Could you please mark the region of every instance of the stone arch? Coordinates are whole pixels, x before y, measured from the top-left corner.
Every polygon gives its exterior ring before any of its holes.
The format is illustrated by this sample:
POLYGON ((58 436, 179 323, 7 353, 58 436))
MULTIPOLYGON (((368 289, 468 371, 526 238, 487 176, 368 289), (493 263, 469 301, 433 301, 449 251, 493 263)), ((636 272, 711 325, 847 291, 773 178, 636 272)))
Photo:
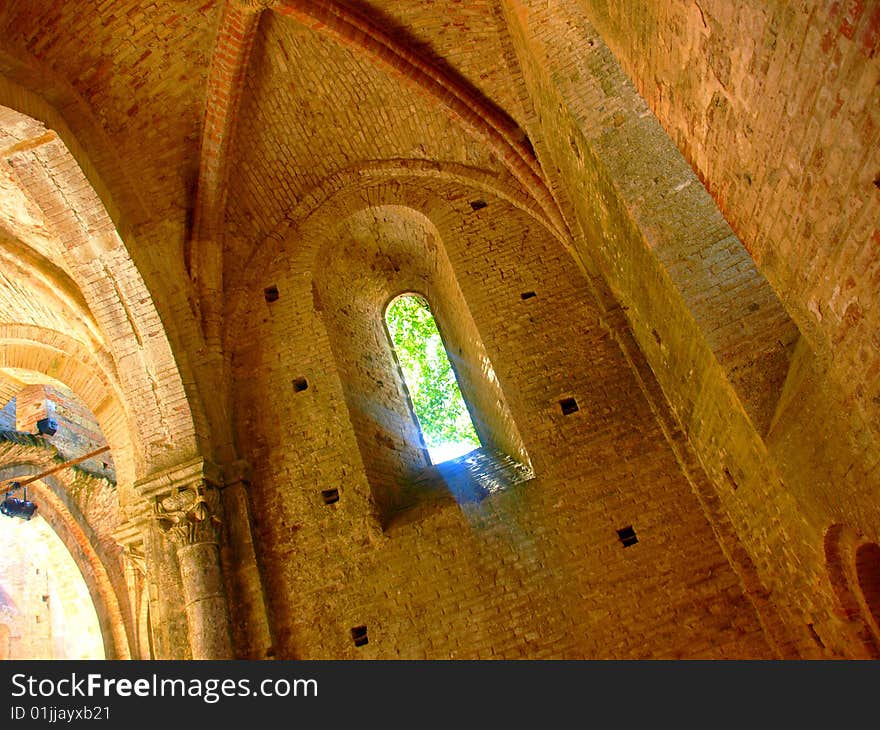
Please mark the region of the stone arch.
MULTIPOLYGON (((437 198, 432 177, 418 177, 405 187, 399 181, 369 177, 358 185, 344 187, 329 197, 287 236, 282 255, 275 246, 276 261, 259 265, 261 271, 279 267, 292 273, 297 290, 284 292, 286 302, 294 301, 294 317, 311 331, 319 332, 323 358, 335 361, 336 371, 324 370, 344 403, 356 436, 352 446, 360 452, 379 519, 383 523, 416 493, 404 495, 400 490, 431 464, 425 453, 385 328, 384 309, 392 297, 406 290, 417 291, 432 302, 435 318, 447 341, 448 351, 458 357, 457 375, 486 451, 502 455, 531 475, 530 459, 457 280, 436 221, 442 221, 451 236, 459 210, 437 198), (353 321, 339 317, 348 306, 336 295, 354 296, 362 305, 356 320, 370 332, 365 338, 341 335, 353 321), (371 379, 361 361, 382 362, 382 377, 371 379), (370 250, 375 260, 357 262, 357 249, 370 250), (381 230, 382 246, 370 242, 370 235, 381 230), (369 347, 352 348, 354 342, 369 343, 369 347), (381 414, 370 403, 381 403, 381 414), (379 459, 383 448, 388 459, 379 459)), ((233 317, 228 335, 232 350, 250 338, 240 336, 242 320, 233 317)), ((468 201, 483 198, 496 200, 482 191, 456 196, 469 212, 475 212, 468 201)), ((249 408, 236 393, 243 422, 250 421, 249 408)), ((459 189, 459 179, 446 179, 446 184, 459 189)), ((262 290, 264 285, 253 284, 253 289, 262 290)))
MULTIPOLYGON (((290 17, 365 57, 405 85, 410 85, 430 98, 466 132, 473 135, 488 147, 560 232, 567 231, 567 226, 546 181, 527 136, 509 116, 461 78, 435 66, 395 40, 362 14, 344 6, 331 3, 324 6, 293 2, 273 7, 274 12, 290 17)), ((270 5, 225 6, 221 16, 208 88, 209 103, 204 128, 194 235, 185 254, 192 263, 209 331, 214 330, 217 306, 210 300, 220 294, 223 264, 207 241, 215 241, 215 229, 222 215, 228 171, 230 142, 234 137, 243 82, 262 10, 270 5)))
POLYGON ((872 658, 880 658, 880 545, 870 540, 852 527, 841 524, 833 524, 826 532, 824 542, 827 572, 838 601, 840 613, 856 636, 866 654, 872 658))
MULTIPOLYGON (((49 101, 3 78, 0 85, 0 122, 3 180, 21 206, 7 206, 3 237, 16 243, 6 253, 7 258, 26 252, 26 265, 51 266, 43 288, 72 311, 81 312, 88 327, 71 328, 16 315, 12 307, 0 326, 0 361, 4 368, 23 371, 35 382, 57 380, 73 390, 94 414, 112 450, 117 469, 119 509, 117 527, 127 533, 152 530, 143 485, 166 476, 169 470, 200 461, 208 430, 194 425, 205 421, 198 398, 191 398, 193 377, 183 378, 163 322, 129 247, 138 254, 141 266, 150 256, 133 244, 136 225, 119 210, 89 157, 66 125, 68 121, 98 145, 101 171, 111 170, 111 182, 118 182, 128 210, 138 210, 136 197, 130 198, 112 150, 102 146, 100 129, 68 88, 53 94, 52 81, 26 71, 16 80, 49 93, 49 101), (137 525, 120 523, 137 515, 137 525), (51 102, 61 102, 60 113, 51 102)), ((93 596, 103 596, 105 625, 123 633, 110 639, 114 648, 110 656, 125 657, 137 652, 136 627, 127 586, 118 584, 122 570, 108 569, 117 595, 112 600, 98 566, 91 568, 95 574, 93 596)), ((157 548, 149 557, 152 577, 162 573, 167 558, 176 572, 176 564, 157 548)), ((66 504, 59 502, 57 525, 66 525, 66 504)), ((0 49, 0 74, 10 70, 0 49)), ((170 619, 181 623, 171 603, 167 602, 170 619)), ((160 293, 165 285, 154 277, 160 293)))
POLYGON ((10 135, 23 137, 5 151, 6 159, 29 202, 51 222, 50 230, 56 237, 55 250, 40 252, 74 281, 107 343, 108 352, 115 364, 125 360, 128 367, 119 369, 119 381, 129 415, 129 427, 139 435, 138 479, 197 455, 198 447, 192 409, 163 324, 150 294, 119 232, 132 236, 129 222, 122 216, 82 148, 76 142, 60 115, 45 100, 5 79, 0 85, 0 103, 23 107, 39 115, 39 119, 23 114, 8 106, 0 107, 10 135), (44 126, 42 120, 59 125, 59 132, 44 126))
POLYGON ((566 230, 566 224, 548 186, 530 143, 525 134, 507 114, 496 108, 462 81, 427 62, 411 50, 402 46, 364 16, 341 5, 330 3, 320 6, 309 3, 289 2, 277 7, 276 12, 293 17, 303 24, 314 27, 349 48, 353 48, 407 84, 411 84, 431 98, 465 129, 486 144, 517 179, 523 184, 560 231, 566 230))
POLYGON ((406 188, 411 185, 416 189, 437 184, 452 185, 458 187, 459 198, 476 199, 487 196, 508 203, 538 223, 570 253, 576 266, 582 263, 572 247, 571 239, 555 228, 535 202, 514 178, 456 163, 409 159, 396 159, 364 162, 330 176, 286 212, 283 218, 261 244, 256 247, 245 265, 226 274, 230 295, 225 309, 226 335, 235 337, 246 327, 242 304, 248 289, 254 286, 254 278, 269 268, 278 255, 278 245, 288 239, 298 238, 298 251, 303 251, 302 258, 309 259, 320 242, 306 232, 314 228, 313 219, 319 219, 327 226, 341 209, 349 213, 367 205, 393 204, 408 205, 417 210, 427 206, 425 195, 410 195, 406 188), (305 252, 305 247, 310 247, 311 253, 305 252))
POLYGON ((139 467, 137 454, 139 450, 137 433, 129 428, 129 422, 118 386, 79 343, 59 333, 18 325, 0 325, 0 368, 8 368, 36 373, 47 382, 57 381, 69 388, 82 400, 95 417, 113 453, 122 494, 130 498, 129 489, 133 484, 139 467))
MULTIPOLYGON (((276 266, 290 273, 297 282, 308 282, 308 298, 313 298, 315 291, 312 282, 325 267, 324 255, 329 251, 341 221, 371 210, 392 209, 403 212, 444 248, 444 230, 452 236, 461 215, 474 212, 470 201, 482 199, 505 203, 520 212, 556 242, 561 252, 571 253, 567 241, 554 230, 512 180, 499 180, 481 170, 442 163, 426 163, 410 160, 388 160, 361 166, 327 179, 322 187, 306 198, 271 235, 273 246, 265 245, 257 249, 231 293, 226 335, 231 351, 243 338, 246 327, 247 300, 264 287, 254 279, 276 266), (456 194, 438 194, 437 188, 442 185, 454 190, 456 194)), ((502 417, 510 436, 501 449, 531 469, 531 463, 511 417, 502 417)), ((293 295, 300 300, 297 305, 298 316, 311 317, 311 313, 300 309, 306 290, 301 289, 293 295)), ((460 291, 456 298, 458 311, 465 311, 467 307, 460 291)), ((381 307, 378 302, 374 308, 377 320, 382 321, 381 307)), ((448 318, 441 313, 438 319, 448 331, 448 318)), ((488 360, 483 353, 473 357, 474 362, 488 360)), ((393 293, 389 291, 381 305, 387 304, 393 293)), ((497 394, 498 383, 486 390, 497 394)), ((472 333, 477 331, 472 322, 467 326, 472 333)), ((468 338, 463 334, 456 339, 463 341, 468 338)), ((447 272, 454 279, 451 267, 447 272)))
MULTIPOLYGON (((118 562, 119 556, 111 556, 77 506, 61 477, 48 476, 27 485, 39 507, 39 513, 47 522, 65 546, 79 569, 95 608, 104 643, 105 655, 107 659, 131 659, 132 627, 127 619, 127 596, 125 588, 119 579, 114 581, 113 575, 121 576, 121 570, 112 570, 114 561, 118 562)), ((46 465, 22 460, 5 465, 0 471, 4 479, 18 478, 22 479, 41 471, 46 465)))
MULTIPOLYGON (((322 310, 329 333, 346 330, 345 322, 330 319, 333 313, 361 305, 363 318, 360 323, 371 330, 371 336, 356 341, 376 343, 368 352, 359 353, 364 359, 385 361, 399 393, 395 400, 401 423, 411 423, 414 417, 407 405, 406 388, 395 366, 393 350, 385 328, 385 310, 392 299, 407 291, 418 293, 429 301, 448 352, 455 361, 455 369, 465 400, 469 407, 480 439, 484 445, 504 452, 524 463, 528 463, 528 458, 481 339, 457 280, 440 231, 423 212, 405 205, 381 204, 356 210, 343 220, 315 253, 313 291, 320 300, 316 308, 322 310), (345 295, 332 306, 334 295, 345 295)), ((343 341, 331 335, 337 362, 348 362, 349 367, 340 369, 350 373, 356 369, 349 360, 359 357, 350 340, 343 341)), ((402 443, 418 447, 422 438, 404 427, 402 443)), ((361 397, 372 402, 383 402, 382 394, 370 386, 361 397)), ((413 454, 412 465, 428 466, 413 454)))
POLYGON ((0 106, 10 108, 40 123, 57 134, 84 174, 91 188, 95 191, 123 239, 127 240, 137 226, 147 220, 148 214, 146 206, 125 171, 112 143, 89 107, 66 81, 59 80, 51 70, 31 57, 26 60, 19 54, 5 51, 0 40, 0 106))

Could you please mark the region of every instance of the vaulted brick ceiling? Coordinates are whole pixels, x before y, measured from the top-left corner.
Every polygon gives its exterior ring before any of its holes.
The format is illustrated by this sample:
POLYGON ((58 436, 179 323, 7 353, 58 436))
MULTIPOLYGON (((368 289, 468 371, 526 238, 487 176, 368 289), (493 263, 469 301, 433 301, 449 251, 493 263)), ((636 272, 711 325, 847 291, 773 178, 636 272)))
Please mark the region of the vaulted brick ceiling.
POLYGON ((64 149, 59 145, 56 135, 34 120, 4 107, 0 107, 0 153, 4 157, 0 169, 0 313, 0 325, 12 322, 22 326, 63 333, 95 352, 105 348, 104 339, 73 276, 69 262, 65 256, 63 219, 51 219, 47 213, 57 201, 57 190, 52 190, 52 176, 59 173, 58 166, 63 164, 64 149))
POLYGON ((17 58, 31 56, 36 67, 55 77, 60 85, 69 85, 94 114, 112 146, 125 158, 127 171, 137 182, 138 194, 153 213, 174 217, 182 224, 186 217, 181 201, 187 198, 197 162, 205 88, 219 3, 162 1, 146 5, 137 2, 51 3, 11 0, 0 14, 0 34, 6 47, 17 58))
POLYGON ((163 239, 150 244, 189 256, 192 239, 207 239, 206 246, 225 246, 224 258, 234 262, 249 258, 294 207, 329 176, 378 160, 413 159, 455 163, 500 174, 505 167, 542 198, 543 209, 553 208, 520 128, 529 114, 520 101, 523 95, 496 3, 483 0, 438 4, 420 2, 366 3, 288 2, 261 13, 266 3, 193 1, 44 3, 33 0, 13 0, 0 9, 0 71, 13 80, 50 76, 63 115, 91 117, 89 125, 77 124, 82 143, 92 159, 115 153, 119 159, 100 168, 106 179, 119 167, 127 185, 107 180, 128 221, 163 219, 163 239))
POLYGON ((230 233, 227 244, 234 260, 261 242, 287 212, 331 175, 369 161, 405 159, 433 160, 458 163, 498 172, 501 164, 488 148, 451 121, 440 106, 353 49, 281 15, 264 15, 248 72, 235 147, 231 157, 230 201, 227 213, 230 233))
MULTIPOLYGON (((222 303, 242 281, 242 273, 277 237, 344 187, 355 189, 379 169, 387 184, 410 185, 415 176, 425 180, 426 199, 466 201, 474 197, 474 180, 558 232, 565 227, 523 128, 532 115, 497 3, 486 0, 437 4, 423 1, 361 3, 302 0, 274 3, 237 0, 75 1, 10 0, 0 6, 0 93, 22 115, 1 125, 18 132, 0 142, 3 149, 56 132, 97 192, 145 282, 181 359, 181 344, 201 337, 214 344, 223 338, 222 303), (431 185, 441 170, 443 185, 431 185)), ((95 298, 81 292, 87 269, 71 270, 67 233, 20 179, 25 174, 51 175, 51 166, 37 164, 38 155, 29 152, 3 170, 0 229, 7 265, 0 301, 23 324, 70 336, 114 367, 104 353, 112 338, 96 324, 95 298), (24 289, 13 280, 33 282, 24 289)), ((101 223, 74 213, 86 245, 101 223)))

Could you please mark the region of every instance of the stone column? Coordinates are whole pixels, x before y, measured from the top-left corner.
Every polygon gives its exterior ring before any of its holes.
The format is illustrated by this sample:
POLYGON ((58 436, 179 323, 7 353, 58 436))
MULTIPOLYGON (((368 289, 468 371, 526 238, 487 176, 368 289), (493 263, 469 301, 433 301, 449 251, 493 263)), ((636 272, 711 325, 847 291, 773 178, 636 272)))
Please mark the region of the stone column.
POLYGON ((176 549, 164 536, 154 518, 153 498, 131 507, 129 519, 121 525, 114 535, 117 543, 123 547, 132 627, 136 627, 131 647, 137 647, 136 656, 140 659, 178 660, 191 658, 186 615, 180 604, 182 589, 176 549), (144 600, 149 603, 150 626, 140 616, 144 600))
POLYGON ((262 659, 271 656, 272 640, 261 576, 257 564, 248 491, 250 483, 250 466, 247 462, 240 460, 223 467, 224 485, 222 492, 222 502, 224 518, 224 539, 221 545, 221 562, 227 582, 227 594, 230 598, 230 614, 234 648, 236 656, 243 659, 262 659))
POLYGON ((153 659, 152 653, 147 649, 153 642, 151 637, 144 634, 149 630, 149 626, 142 626, 139 620, 139 610, 144 594, 149 594, 147 583, 147 560, 143 537, 135 520, 131 520, 119 528, 113 536, 123 549, 123 565, 128 595, 129 619, 132 629, 131 644, 133 659, 153 659))
POLYGON ((203 478, 175 488, 170 493, 156 496, 154 516, 158 526, 176 547, 182 585, 184 606, 187 619, 189 641, 193 659, 234 659, 230 631, 230 623, 219 551, 221 501, 218 489, 203 478))

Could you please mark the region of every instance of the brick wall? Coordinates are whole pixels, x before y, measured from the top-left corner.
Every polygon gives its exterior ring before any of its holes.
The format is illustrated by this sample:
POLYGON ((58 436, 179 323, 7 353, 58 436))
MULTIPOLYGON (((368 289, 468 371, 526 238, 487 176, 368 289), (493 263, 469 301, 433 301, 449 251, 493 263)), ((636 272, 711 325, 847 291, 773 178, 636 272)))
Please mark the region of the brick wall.
MULTIPOLYGON (((2 223, 17 240, 4 249, 0 299, 3 369, 36 371, 66 381, 90 407, 114 446, 121 491, 73 484, 73 498, 99 529, 85 539, 102 550, 121 597, 121 558, 111 536, 135 477, 201 453, 232 475, 253 467, 249 495, 261 576, 226 553, 249 585, 232 603, 268 596, 277 656, 609 656, 852 656, 860 652, 827 575, 824 539, 831 524, 845 524, 877 541, 880 369, 875 300, 878 271, 878 12, 867 3, 788 4, 714 0, 689 4, 576 0, 432 3, 296 3, 258 14, 214 1, 40 4, 25 0, 0 8, 0 100, 19 110, 0 109, 2 223), (478 502, 423 499, 389 520, 397 495, 426 465, 381 322, 382 306, 397 292, 425 287, 485 442, 533 466, 535 476, 478 502), (616 531, 632 526, 639 542, 624 548, 616 531), (369 641, 357 648, 350 630, 366 625, 369 641), (579 409, 564 416, 560 401, 572 399, 579 409)), ((92 425, 63 394, 56 399, 73 447, 98 444, 92 425)), ((250 541, 242 494, 228 515, 243 546, 250 541)))
POLYGON ((733 2, 714 1, 684 5, 649 2, 621 4, 590 0, 581 4, 646 101, 703 180, 815 348, 830 361, 850 401, 877 432, 876 395, 880 392, 874 300, 879 262, 877 225, 880 197, 875 181, 879 171, 877 94, 880 11, 873 3, 827 1, 794 7, 787 3, 733 2))
MULTIPOLYGON (((786 617, 781 643, 800 655, 860 654, 864 651, 841 612, 828 579, 823 550, 824 533, 835 521, 855 525, 870 536, 876 528, 876 502, 865 495, 876 482, 875 456, 869 430, 853 428, 853 414, 843 410, 818 356, 805 338, 789 340, 788 363, 777 379, 741 379, 742 369, 725 365, 730 337, 739 338, 744 352, 760 352, 763 310, 772 297, 742 311, 736 328, 714 327, 743 303, 742 268, 708 266, 706 272, 711 288, 694 302, 678 277, 682 268, 699 268, 714 259, 716 209, 628 81, 596 31, 571 3, 539 4, 510 2, 508 13, 514 42, 539 120, 529 131, 579 230, 580 256, 599 268, 626 313, 636 339, 715 488, 719 507, 716 525, 730 524, 747 554, 739 566, 772 591, 773 600, 786 617), (751 391, 774 387, 770 420, 763 425, 748 402, 751 391), (677 244, 695 233, 693 252, 677 244), (798 554, 796 559, 780 560, 779 554, 798 554), (697 207, 693 193, 704 199, 697 207)), ((764 276, 752 266, 750 280, 759 283, 764 276)), ((792 329, 782 316, 783 332, 792 329)))
POLYGON ((880 12, 874 3, 828 1, 806 4, 713 1, 683 5, 649 2, 619 4, 592 0, 580 3, 658 119, 709 190, 808 341, 816 357, 811 394, 789 404, 781 429, 793 432, 774 441, 804 439, 808 430, 796 423, 815 422, 817 413, 829 414, 833 426, 807 437, 826 457, 823 468, 808 468, 828 492, 843 490, 850 506, 846 520, 877 538, 869 492, 877 486, 877 464, 880 453, 880 343, 875 302, 880 264, 880 192, 876 183, 880 166, 880 112, 878 108, 880 12), (855 463, 855 478, 837 463, 855 463))
MULTIPOLYGON (((251 486, 257 546, 279 657, 671 657, 772 656, 760 623, 614 338, 602 322, 587 284, 560 243, 539 225, 503 200, 466 190, 453 195, 454 183, 425 185, 409 179, 407 186, 382 185, 336 196, 286 240, 273 263, 254 272, 245 301, 247 327, 233 338, 239 445, 255 467, 251 486), (316 311, 311 288, 328 262, 321 250, 340 252, 350 271, 370 270, 377 260, 364 239, 355 247, 332 222, 359 215, 366 202, 418 205, 436 227, 456 278, 533 464, 537 477, 478 502, 460 505, 449 499, 422 504, 384 532, 376 521, 364 449, 358 449, 357 420, 345 402, 343 364, 331 345, 325 298, 318 296, 326 318, 316 311), (616 531, 633 526, 639 543, 625 548, 616 531), (369 642, 357 648, 350 631, 365 624, 369 642), (580 410, 563 416, 559 400, 575 397, 580 410), (338 487, 340 501, 325 505, 319 491, 338 487), (291 380, 307 377, 309 390, 292 392, 291 380), (280 298, 267 304, 262 290, 276 285, 280 298), (489 205, 475 212, 468 201, 483 196, 489 205)), ((413 263, 431 269, 432 249, 422 237, 411 236, 405 245, 382 247, 388 268, 371 279, 393 281, 395 271, 413 263)), ((377 358, 360 376, 390 382, 390 400, 398 377, 390 362, 377 358)), ((347 289, 356 311, 361 289, 347 289)))
MULTIPOLYGON (((60 460, 70 461, 108 445, 94 416, 80 399, 70 390, 62 386, 31 385, 20 391, 14 400, 15 415, 16 419, 12 429, 25 433, 39 434, 37 423, 44 418, 55 422, 55 431, 51 435, 47 432, 41 434, 44 439, 58 449, 60 460)), ((115 473, 112 454, 109 451, 77 464, 79 469, 115 482, 115 473)))

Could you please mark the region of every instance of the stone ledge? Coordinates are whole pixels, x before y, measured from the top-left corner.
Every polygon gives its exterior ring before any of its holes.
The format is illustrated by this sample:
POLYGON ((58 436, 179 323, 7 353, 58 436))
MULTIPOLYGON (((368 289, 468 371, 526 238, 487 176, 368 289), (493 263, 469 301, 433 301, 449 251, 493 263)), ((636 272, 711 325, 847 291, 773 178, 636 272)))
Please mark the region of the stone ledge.
POLYGON ((484 448, 479 448, 464 455, 423 469, 415 478, 402 486, 399 502, 386 521, 386 529, 401 523, 413 521, 425 509, 438 509, 448 506, 479 502, 492 495, 534 479, 535 475, 531 469, 501 451, 484 448))
POLYGON ((180 464, 150 475, 136 482, 135 489, 142 498, 149 500, 160 495, 165 495, 179 488, 184 488, 198 481, 204 481, 216 487, 221 487, 224 483, 221 471, 216 465, 206 461, 199 456, 180 464))

